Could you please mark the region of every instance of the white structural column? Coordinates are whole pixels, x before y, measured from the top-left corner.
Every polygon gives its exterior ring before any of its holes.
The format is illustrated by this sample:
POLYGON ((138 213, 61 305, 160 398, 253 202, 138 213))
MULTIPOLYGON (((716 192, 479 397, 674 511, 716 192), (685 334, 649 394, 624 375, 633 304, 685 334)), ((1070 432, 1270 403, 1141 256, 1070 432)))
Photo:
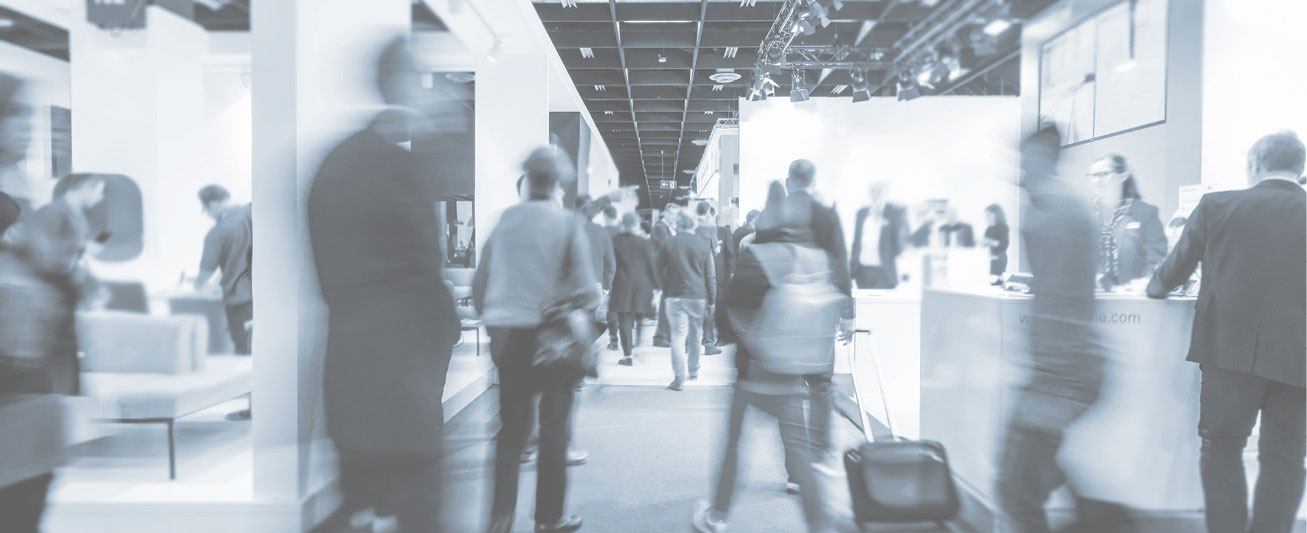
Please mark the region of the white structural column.
POLYGON ((161 7, 148 6, 146 29, 125 31, 116 35, 86 23, 85 2, 74 3, 69 25, 71 97, 74 171, 124 174, 132 178, 142 191, 144 210, 144 248, 141 257, 128 262, 98 265, 96 271, 106 278, 139 280, 154 288, 175 283, 182 269, 194 273, 199 260, 200 245, 208 223, 200 212, 196 192, 205 178, 200 165, 204 126, 204 60, 208 39, 204 28, 161 7))
POLYGON ((481 249, 503 210, 519 201, 515 185, 522 173, 521 164, 533 148, 549 145, 549 72, 545 56, 530 54, 499 55, 494 61, 482 59, 476 70, 475 106, 475 215, 477 250, 481 249))
POLYGON ((304 203, 313 176, 326 152, 343 137, 365 126, 379 107, 373 59, 386 38, 411 31, 410 0, 282 0, 254 3, 252 21, 253 192, 255 257, 253 266, 256 325, 254 339, 254 489, 256 499, 305 501, 334 476, 322 440, 322 353, 325 337, 325 310, 318 292, 308 241, 304 203))

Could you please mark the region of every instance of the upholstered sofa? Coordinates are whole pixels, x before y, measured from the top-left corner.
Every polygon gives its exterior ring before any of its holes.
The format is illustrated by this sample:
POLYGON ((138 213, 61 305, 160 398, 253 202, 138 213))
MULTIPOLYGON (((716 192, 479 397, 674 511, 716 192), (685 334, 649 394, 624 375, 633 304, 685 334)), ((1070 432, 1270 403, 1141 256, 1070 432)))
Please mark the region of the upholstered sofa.
POLYGON ((87 410, 94 419, 128 423, 160 423, 167 427, 170 479, 176 479, 176 454, 174 438, 174 425, 178 419, 233 399, 251 395, 252 389, 252 359, 248 356, 210 354, 208 350, 209 335, 207 323, 201 316, 178 315, 166 316, 110 311, 95 311, 78 313, 77 329, 82 356, 81 362, 83 395, 91 402, 87 410))

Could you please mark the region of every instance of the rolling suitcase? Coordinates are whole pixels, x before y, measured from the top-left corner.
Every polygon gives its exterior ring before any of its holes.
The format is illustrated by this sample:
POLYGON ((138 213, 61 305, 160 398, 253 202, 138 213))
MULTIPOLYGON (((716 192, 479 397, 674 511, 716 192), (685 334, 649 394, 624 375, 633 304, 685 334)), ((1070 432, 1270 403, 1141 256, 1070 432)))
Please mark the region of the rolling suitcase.
POLYGON ((960 504, 957 490, 943 445, 937 442, 904 440, 894 436, 893 422, 884 390, 878 358, 873 345, 871 353, 890 434, 889 442, 877 442, 873 439, 866 412, 861 403, 861 394, 854 364, 858 335, 871 336, 870 330, 857 330, 848 356, 861 423, 867 442, 846 452, 844 459, 852 499, 854 518, 860 524, 879 523, 935 522, 942 525, 957 516, 960 504))

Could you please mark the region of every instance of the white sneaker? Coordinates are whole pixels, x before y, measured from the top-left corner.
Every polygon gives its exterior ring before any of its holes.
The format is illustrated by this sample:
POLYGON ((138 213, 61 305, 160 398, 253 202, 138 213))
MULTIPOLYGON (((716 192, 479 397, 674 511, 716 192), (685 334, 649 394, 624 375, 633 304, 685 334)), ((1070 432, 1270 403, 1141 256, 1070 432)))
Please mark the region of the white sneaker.
POLYGON ((371 529, 372 533, 399 533, 398 519, 394 516, 387 516, 385 517, 379 517, 373 521, 371 529))
POLYGON ((698 533, 725 533, 728 529, 727 522, 724 520, 715 521, 710 519, 711 508, 707 501, 701 499, 697 505, 698 509, 694 516, 693 525, 698 533))
POLYGON ((377 517, 373 509, 366 509, 352 514, 349 519, 349 524, 352 530, 372 530, 373 526, 377 522, 377 517))

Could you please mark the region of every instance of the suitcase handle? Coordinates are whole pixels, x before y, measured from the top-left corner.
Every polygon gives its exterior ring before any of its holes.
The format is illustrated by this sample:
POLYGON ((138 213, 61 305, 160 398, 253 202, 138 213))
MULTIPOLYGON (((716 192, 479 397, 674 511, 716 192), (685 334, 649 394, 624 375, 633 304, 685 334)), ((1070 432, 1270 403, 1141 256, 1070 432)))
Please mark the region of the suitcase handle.
POLYGON ((853 383, 855 399, 857 404, 865 438, 869 442, 874 441, 866 411, 862 404, 862 399, 855 360, 857 341, 857 334, 862 333, 872 339, 871 355, 879 391, 886 416, 886 425, 890 433, 891 440, 897 440, 894 429, 893 418, 884 388, 878 356, 876 352, 871 329, 855 329, 851 342, 851 348, 848 352, 848 356, 850 368, 850 373, 853 383))

